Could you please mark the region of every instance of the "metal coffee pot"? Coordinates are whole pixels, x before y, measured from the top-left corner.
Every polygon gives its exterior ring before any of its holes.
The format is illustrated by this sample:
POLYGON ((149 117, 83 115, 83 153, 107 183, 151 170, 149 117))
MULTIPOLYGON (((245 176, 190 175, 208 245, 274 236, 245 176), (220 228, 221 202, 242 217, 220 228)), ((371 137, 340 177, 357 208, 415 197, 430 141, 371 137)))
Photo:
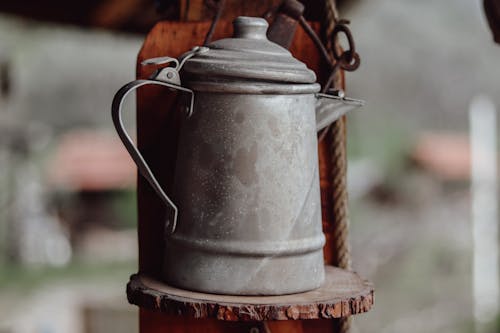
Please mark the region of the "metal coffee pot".
POLYGON ((324 279, 323 247, 325 238, 322 232, 317 145, 317 132, 346 112, 360 105, 360 101, 322 94, 314 73, 285 49, 266 38, 267 22, 262 18, 238 17, 234 22, 234 37, 216 41, 205 47, 197 47, 177 59, 166 57, 147 60, 145 64, 170 64, 155 73, 151 79, 133 81, 120 89, 113 100, 112 115, 116 130, 143 175, 173 213, 166 223, 166 244, 163 271, 164 281, 176 287, 211 293, 243 295, 271 295, 301 292, 319 287, 324 279), (132 90, 150 84, 165 86, 188 94, 190 102, 180 130, 172 199, 167 196, 123 127, 121 109, 124 97, 132 90))

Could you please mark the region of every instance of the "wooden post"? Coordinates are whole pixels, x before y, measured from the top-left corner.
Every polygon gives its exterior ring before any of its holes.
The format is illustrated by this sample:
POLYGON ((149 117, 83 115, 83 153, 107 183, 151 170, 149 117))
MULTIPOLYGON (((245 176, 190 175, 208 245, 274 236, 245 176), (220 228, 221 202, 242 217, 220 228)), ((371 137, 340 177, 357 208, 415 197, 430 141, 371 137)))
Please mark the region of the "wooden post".
MULTIPOLYGON (((160 182, 167 191, 171 189, 177 145, 178 123, 180 112, 176 112, 176 97, 174 93, 155 87, 147 87, 138 89, 137 98, 137 135, 139 148, 160 182)), ((214 319, 193 319, 154 312, 140 308, 140 333, 172 332, 176 333, 187 332, 274 332, 300 333, 305 332, 334 332, 334 320, 302 320, 255 322, 227 322, 214 319)), ((164 206, 146 181, 139 174, 138 179, 138 216, 139 254, 139 273, 160 279, 164 247, 164 206)), ((154 69, 140 64, 144 59, 162 56, 176 57, 196 45, 201 45, 211 22, 159 22, 147 36, 138 57, 137 66, 137 79, 143 79, 148 77, 154 69)), ((333 185, 329 181, 331 168, 327 143, 323 141, 319 146, 320 158, 320 170, 322 193, 323 225, 327 240, 325 248, 325 263, 331 263, 332 240, 330 200, 328 193, 333 185)), ((291 51, 293 55, 317 72, 319 78, 323 77, 321 58, 315 46, 303 30, 298 28, 291 51)), ((231 21, 223 20, 217 26, 214 39, 231 35, 232 29, 231 21)), ((319 24, 314 24, 314 29, 319 30, 319 24)))
MULTIPOLYGON (((153 87, 139 89, 137 96, 137 128, 138 146, 153 171, 167 190, 171 188, 177 144, 178 112, 174 112, 175 97, 172 93, 153 87)), ((139 174, 138 179, 138 210, 139 256, 139 272, 160 278, 163 258, 164 241, 163 237, 164 215, 164 207, 147 182, 139 174)), ((176 57, 188 50, 194 45, 200 45, 209 27, 209 22, 160 22, 149 33, 138 56, 137 78, 147 78, 153 69, 139 65, 143 59, 167 55, 176 57)), ((248 332, 253 327, 263 329, 261 324, 223 322, 213 319, 200 319, 196 320, 156 313, 140 309, 140 333, 173 332, 248 332)), ((333 324, 331 320, 308 320, 304 321, 278 321, 268 322, 266 326, 271 332, 333 332, 333 324)), ((319 69, 320 58, 312 42, 302 30, 298 29, 291 52, 313 69, 319 69)), ((216 32, 215 39, 230 35, 232 30, 231 21, 221 21, 216 32)))

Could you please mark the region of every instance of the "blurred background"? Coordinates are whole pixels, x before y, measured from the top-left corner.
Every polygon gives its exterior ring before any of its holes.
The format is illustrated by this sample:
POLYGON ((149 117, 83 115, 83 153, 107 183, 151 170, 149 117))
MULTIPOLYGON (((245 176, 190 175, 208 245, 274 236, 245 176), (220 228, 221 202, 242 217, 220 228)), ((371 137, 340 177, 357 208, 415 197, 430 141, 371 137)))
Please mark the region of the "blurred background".
MULTIPOLYGON (((349 116, 348 132, 351 241, 354 269, 376 284, 376 305, 369 313, 355 317, 353 332, 459 332, 500 332, 498 320, 497 144, 498 140, 496 109, 500 104, 500 46, 495 45, 480 1, 452 0, 433 1, 348 0, 340 2, 340 17, 349 18, 363 65, 354 73, 346 73, 348 95, 367 100, 367 106, 349 116)), ((125 288, 129 275, 137 271, 135 168, 113 130, 109 110, 113 95, 121 85, 134 79, 135 60, 145 34, 158 19, 174 17, 180 11, 176 1, 118 0, 69 2, 49 0, 0 3, 0 333, 137 332, 137 309, 126 301, 125 288)), ((134 117, 130 104, 126 123, 133 127, 134 117)), ((308 12, 312 20, 321 13, 308 12)))

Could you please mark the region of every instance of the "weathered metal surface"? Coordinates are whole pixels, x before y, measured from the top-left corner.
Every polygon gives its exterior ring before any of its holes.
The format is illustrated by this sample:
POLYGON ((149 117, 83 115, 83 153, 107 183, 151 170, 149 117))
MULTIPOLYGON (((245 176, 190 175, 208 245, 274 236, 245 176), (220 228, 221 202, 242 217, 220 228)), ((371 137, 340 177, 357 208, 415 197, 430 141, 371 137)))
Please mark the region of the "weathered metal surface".
MULTIPOLYGON (((208 44, 209 51, 195 56, 187 61, 183 70, 184 79, 187 87, 202 81, 207 90, 210 85, 219 86, 219 83, 229 83, 225 89, 230 89, 241 84, 248 86, 258 86, 263 90, 271 88, 278 92, 273 85, 281 83, 280 89, 282 94, 295 93, 296 85, 313 84, 317 80, 314 72, 307 68, 305 64, 294 58, 289 51, 267 39, 266 34, 268 23, 263 18, 238 17, 234 22, 234 34, 232 38, 226 38, 208 44)), ((317 91, 317 85, 308 87, 304 93, 317 91)))
MULTIPOLYGON (((319 187, 315 105, 319 85, 315 83, 315 74, 283 48, 266 40, 267 21, 258 18, 240 17, 235 22, 235 35, 189 52, 177 60, 167 57, 150 60, 145 63, 174 63, 176 67, 167 67, 156 72, 150 80, 140 80, 127 84, 116 95, 112 110, 115 127, 141 172, 167 205, 174 208, 174 215, 165 226, 166 243, 163 276, 167 282, 179 287, 213 293, 245 295, 274 295, 300 292, 320 287, 324 277, 322 250, 324 239, 321 229, 321 210, 319 187), (155 84, 190 93, 194 106, 181 123, 172 201, 166 194, 123 128, 120 116, 122 100, 131 90, 146 84, 155 84), (179 86, 179 71, 184 63, 182 75, 187 76, 187 88, 179 86), (176 230, 177 206, 180 220, 176 230)), ((342 114, 334 110, 339 100, 324 99, 321 110, 322 127, 342 114)))
POLYGON ((222 295, 194 292, 176 288, 150 277, 140 274, 132 275, 127 287, 127 296, 130 303, 138 305, 145 309, 158 311, 164 314, 182 315, 188 318, 215 318, 222 321, 246 321, 328 319, 345 317, 369 311, 374 303, 374 289, 371 283, 361 278, 355 273, 330 266, 326 266, 326 276, 325 283, 318 289, 309 292, 278 296, 240 296, 222 295))
POLYGON ((177 230, 167 241, 164 277, 169 283, 189 289, 228 294, 285 294, 317 288, 323 280, 323 266, 322 249, 324 242, 321 225, 316 128, 313 94, 285 95, 219 94, 196 92, 194 114, 182 123, 174 186, 174 201, 178 203, 181 214, 177 230))
POLYGON ((335 91, 336 95, 332 94, 316 94, 316 116, 317 132, 325 128, 333 122, 349 112, 364 105, 364 101, 347 97, 345 97, 343 90, 335 91))

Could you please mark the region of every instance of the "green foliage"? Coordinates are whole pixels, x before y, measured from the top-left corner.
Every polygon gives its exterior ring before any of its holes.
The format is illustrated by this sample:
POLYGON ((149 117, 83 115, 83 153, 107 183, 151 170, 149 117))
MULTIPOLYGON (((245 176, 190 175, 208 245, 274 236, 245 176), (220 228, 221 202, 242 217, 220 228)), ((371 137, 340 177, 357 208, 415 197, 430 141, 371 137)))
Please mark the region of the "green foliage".
POLYGON ((393 123, 390 127, 385 121, 375 120, 367 124, 366 122, 356 121, 358 119, 348 122, 347 137, 348 159, 367 158, 373 161, 382 168, 385 174, 391 175, 391 179, 397 180, 399 176, 404 174, 404 169, 407 165, 408 157, 412 147, 413 139, 412 130, 405 128, 404 123, 397 126, 393 123))
POLYGON ((113 195, 111 203, 113 212, 117 217, 120 223, 119 228, 136 228, 137 224, 137 195, 135 189, 129 189, 118 192, 113 195))
POLYGON ((97 279, 101 278, 118 279, 126 283, 131 272, 137 271, 137 264, 135 261, 117 262, 101 262, 99 263, 75 261, 64 267, 52 267, 46 266, 32 267, 28 267, 16 265, 4 265, 0 266, 0 292, 7 290, 16 290, 26 292, 31 291, 46 283, 70 279, 74 281, 81 280, 97 279))
POLYGON ((500 332, 500 314, 498 314, 495 320, 488 324, 487 327, 486 332, 491 333, 496 333, 500 332))

